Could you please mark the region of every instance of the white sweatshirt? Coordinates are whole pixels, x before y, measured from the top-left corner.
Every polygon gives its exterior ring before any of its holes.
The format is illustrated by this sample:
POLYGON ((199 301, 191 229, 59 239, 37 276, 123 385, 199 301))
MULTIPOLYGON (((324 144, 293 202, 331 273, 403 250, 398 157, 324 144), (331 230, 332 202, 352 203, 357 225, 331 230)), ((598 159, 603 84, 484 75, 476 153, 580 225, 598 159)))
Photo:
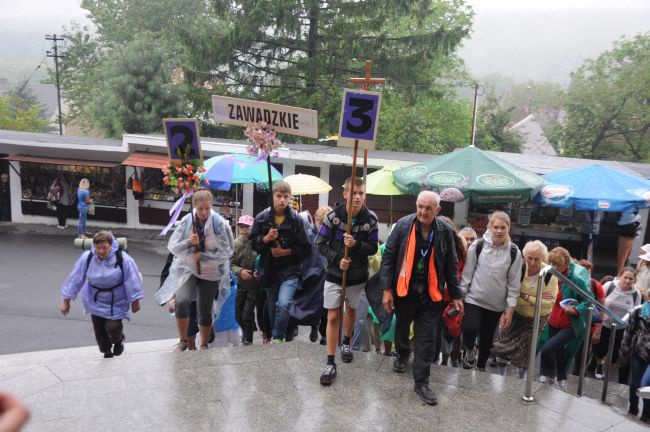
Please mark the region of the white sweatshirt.
MULTIPOLYGON (((605 284, 604 288, 605 294, 611 288, 611 284, 613 284, 615 288, 605 299, 605 306, 620 318, 622 318, 636 306, 642 303, 642 295, 634 285, 626 291, 622 290, 619 285, 620 281, 617 277, 614 280, 605 284)), ((603 323, 607 328, 611 328, 611 318, 605 314, 601 314, 604 316, 603 323)))
POLYGON ((518 248, 514 261, 511 257, 511 242, 498 247, 493 244, 489 231, 483 235, 483 247, 477 263, 476 248, 478 242, 474 242, 469 248, 466 261, 462 275, 460 287, 465 301, 495 312, 503 312, 509 307, 515 307, 520 293, 521 281, 522 257, 518 248))

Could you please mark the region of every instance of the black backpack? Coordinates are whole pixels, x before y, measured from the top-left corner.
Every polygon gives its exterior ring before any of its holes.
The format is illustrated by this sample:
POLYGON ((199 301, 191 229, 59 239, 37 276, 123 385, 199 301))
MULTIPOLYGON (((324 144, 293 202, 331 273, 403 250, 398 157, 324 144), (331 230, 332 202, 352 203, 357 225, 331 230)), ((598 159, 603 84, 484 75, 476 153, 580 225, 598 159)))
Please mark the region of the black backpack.
MULTIPOLYGON (((508 270, 509 271, 516 258, 519 251, 518 247, 514 244, 510 242, 510 253, 511 261, 508 270)), ((477 239, 476 254, 477 263, 478 265, 478 260, 483 248, 484 243, 484 239, 479 239, 478 241, 477 239)))
MULTIPOLYGON (((95 302, 97 301, 97 297, 100 292, 110 292, 112 297, 111 300, 111 316, 113 316, 114 294, 114 289, 120 286, 124 283, 124 275, 123 262, 122 249, 119 247, 115 254, 116 258, 116 262, 114 268, 119 267, 122 273, 122 282, 112 287, 107 288, 103 288, 97 287, 89 283, 92 288, 96 290, 92 300, 95 302)), ((90 250, 86 262, 86 266, 84 274, 84 277, 86 277, 87 272, 94 255, 90 250)))
MULTIPOLYGON (((523 281, 526 276, 526 262, 527 261, 523 260, 522 265, 521 275, 521 279, 520 282, 524 282, 523 281)), ((544 278, 544 283, 545 287, 549 283, 552 276, 553 276, 550 272, 546 272, 544 278)))

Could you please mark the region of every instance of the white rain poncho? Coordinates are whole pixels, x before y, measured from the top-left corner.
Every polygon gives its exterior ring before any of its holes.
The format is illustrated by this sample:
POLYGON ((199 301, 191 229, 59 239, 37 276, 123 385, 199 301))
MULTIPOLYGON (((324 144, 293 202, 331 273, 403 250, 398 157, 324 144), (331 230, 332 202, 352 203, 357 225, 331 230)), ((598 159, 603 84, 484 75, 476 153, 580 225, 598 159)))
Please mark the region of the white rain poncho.
POLYGON ((191 215, 187 214, 181 221, 169 240, 168 250, 175 256, 169 271, 169 275, 155 295, 156 301, 161 305, 166 303, 175 296, 176 291, 182 287, 192 274, 201 279, 220 282, 218 299, 213 308, 213 312, 218 314, 225 301, 230 295, 230 283, 229 260, 234 250, 234 242, 232 232, 228 223, 218 214, 212 211, 204 226, 205 238, 205 252, 200 252, 201 274, 197 275, 197 267, 191 253, 192 249, 189 240, 192 230, 191 215))

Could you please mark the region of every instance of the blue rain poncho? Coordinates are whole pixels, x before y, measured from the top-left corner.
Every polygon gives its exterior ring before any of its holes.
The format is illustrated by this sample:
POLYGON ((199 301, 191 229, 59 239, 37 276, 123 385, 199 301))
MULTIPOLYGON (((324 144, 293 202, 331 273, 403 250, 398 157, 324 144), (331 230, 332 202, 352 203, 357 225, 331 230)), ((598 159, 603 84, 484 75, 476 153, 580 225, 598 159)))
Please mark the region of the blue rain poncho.
POLYGON ((190 214, 185 215, 169 240, 168 249, 174 256, 167 278, 155 295, 156 301, 161 305, 167 303, 192 275, 201 279, 220 282, 218 299, 213 309, 214 313, 218 314, 225 301, 230 295, 229 261, 234 249, 234 241, 232 232, 227 221, 217 213, 211 210, 211 216, 207 219, 204 227, 205 237, 205 252, 200 252, 201 258, 201 274, 197 275, 197 266, 192 257, 192 248, 189 241, 192 221, 190 214))
POLYGON ((117 241, 113 239, 111 251, 105 259, 101 260, 97 257, 94 244, 89 251, 82 254, 75 264, 73 269, 65 281, 61 289, 61 298, 75 300, 80 291, 84 308, 84 312, 107 319, 114 320, 129 319, 129 309, 132 302, 143 298, 143 288, 138 268, 135 262, 126 252, 122 251, 123 271, 116 264, 116 253, 119 247, 117 241), (116 287, 111 291, 99 291, 92 287, 107 288, 116 287), (94 255, 87 268, 86 264, 90 253, 94 255))

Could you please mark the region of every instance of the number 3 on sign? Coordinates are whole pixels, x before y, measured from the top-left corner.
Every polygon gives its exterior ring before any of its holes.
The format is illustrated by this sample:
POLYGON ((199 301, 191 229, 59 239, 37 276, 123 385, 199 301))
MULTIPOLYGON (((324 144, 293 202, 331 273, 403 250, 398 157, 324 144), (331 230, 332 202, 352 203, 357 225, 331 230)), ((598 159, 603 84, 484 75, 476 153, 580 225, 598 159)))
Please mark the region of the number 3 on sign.
POLYGON ((359 148, 374 149, 375 147, 378 123, 378 117, 381 100, 381 93, 368 91, 345 89, 344 94, 342 107, 340 128, 339 133, 338 146, 347 147, 353 147, 355 140, 359 140, 359 148))

